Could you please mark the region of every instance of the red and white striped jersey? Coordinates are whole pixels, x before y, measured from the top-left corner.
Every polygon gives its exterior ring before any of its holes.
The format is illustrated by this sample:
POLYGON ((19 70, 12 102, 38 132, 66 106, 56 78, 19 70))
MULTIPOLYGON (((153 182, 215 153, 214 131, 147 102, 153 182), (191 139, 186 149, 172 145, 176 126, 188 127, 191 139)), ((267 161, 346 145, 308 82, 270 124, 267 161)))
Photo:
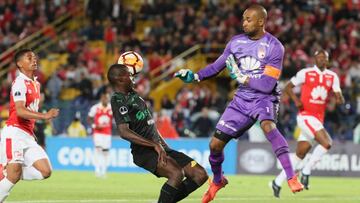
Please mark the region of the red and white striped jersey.
POLYGON ((6 123, 9 126, 14 126, 19 128, 27 132, 31 135, 35 135, 33 131, 35 123, 35 119, 26 119, 18 117, 15 106, 15 102, 20 101, 25 101, 25 107, 31 111, 37 112, 39 108, 40 96, 40 84, 36 79, 32 80, 21 72, 19 74, 13 82, 11 88, 10 99, 9 118, 6 123))
POLYGON ((93 126, 93 132, 96 133, 107 135, 111 135, 112 133, 112 120, 113 116, 112 114, 111 105, 109 104, 108 103, 106 107, 103 106, 101 102, 92 106, 89 112, 88 116, 92 118, 95 126, 95 129, 93 126), (96 127, 101 127, 100 129, 96 129, 96 127))
POLYGON ((291 78, 291 82, 296 86, 301 85, 301 101, 303 104, 303 110, 299 113, 302 115, 310 115, 314 116, 319 119, 323 124, 326 107, 326 103, 330 90, 334 92, 341 92, 340 86, 339 79, 336 73, 328 69, 322 71, 315 65, 314 67, 306 68, 299 71, 295 76, 291 78))

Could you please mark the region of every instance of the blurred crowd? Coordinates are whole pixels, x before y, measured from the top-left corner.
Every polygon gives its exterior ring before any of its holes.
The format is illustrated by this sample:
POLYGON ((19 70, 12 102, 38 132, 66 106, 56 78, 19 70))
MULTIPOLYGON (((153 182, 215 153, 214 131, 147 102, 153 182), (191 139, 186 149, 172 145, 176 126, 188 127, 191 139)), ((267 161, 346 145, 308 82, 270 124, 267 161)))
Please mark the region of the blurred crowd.
MULTIPOLYGON (((144 56, 146 73, 153 70, 194 45, 205 44, 205 53, 212 53, 214 45, 225 44, 232 36, 242 32, 241 20, 243 11, 252 3, 258 1, 226 1, 210 0, 205 3, 200 0, 180 0, 175 4, 170 0, 145 0, 137 11, 125 4, 120 0, 105 1, 97 0, 88 0, 86 12, 89 23, 77 32, 64 32, 58 45, 51 51, 69 54, 68 63, 60 67, 46 80, 41 81, 45 90, 45 103, 48 107, 57 106, 61 108, 62 115, 58 120, 54 120, 52 134, 66 134, 67 127, 76 119, 87 129, 86 117, 88 110, 93 103, 97 101, 102 90, 111 92, 104 77, 105 64, 99 58, 102 49, 90 48, 87 42, 101 40, 106 43, 106 53, 112 54, 129 50, 137 51, 144 56)), ((286 48, 281 86, 299 70, 314 63, 312 57, 315 50, 321 47, 330 52, 331 68, 339 75, 342 89, 347 103, 337 107, 334 100, 330 98, 325 125, 334 138, 344 140, 360 137, 360 24, 360 2, 350 0, 339 0, 335 1, 325 0, 299 1, 265 0, 260 2, 268 11, 267 31, 276 35, 286 48)), ((162 110, 154 113, 160 130, 170 137, 207 137, 211 135, 219 115, 223 110, 227 101, 227 92, 210 90, 206 85, 190 89, 184 87, 178 93, 175 100, 164 97, 162 103, 162 110)), ((0 47, 2 51, 25 35, 26 27, 38 28, 52 21, 66 9, 75 5, 74 1, 36 1, 38 4, 7 0, 0 3, 0 47), (13 18, 23 24, 15 30, 13 23, 9 23, 13 18), (19 12, 22 7, 33 8, 32 12, 19 12)), ((279 127, 290 140, 296 130, 296 109, 288 97, 284 94, 280 111, 279 127)), ((7 108, 9 85, 15 76, 16 68, 12 67, 9 72, 7 82, 2 82, 0 89, 0 112, 7 108)), ((149 74, 142 74, 138 80, 138 92, 152 104, 148 96, 150 91, 149 74)))
MULTIPOLYGON (((29 0, 30 1, 19 0, 21 1, 13 0, 0 0, 0 53, 4 52, 5 50, 19 41, 29 36, 37 31, 43 29, 47 25, 66 13, 74 9, 77 5, 76 0, 60 1, 53 1, 39 0, 35 1, 29 0)), ((48 34, 51 35, 50 31, 48 34)))

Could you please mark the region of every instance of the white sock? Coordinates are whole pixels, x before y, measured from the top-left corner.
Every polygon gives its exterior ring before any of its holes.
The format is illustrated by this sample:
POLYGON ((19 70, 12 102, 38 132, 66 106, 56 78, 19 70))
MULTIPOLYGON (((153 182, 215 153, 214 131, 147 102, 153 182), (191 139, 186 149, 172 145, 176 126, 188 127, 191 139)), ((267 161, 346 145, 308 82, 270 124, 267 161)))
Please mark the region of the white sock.
MULTIPOLYGON (((281 186, 282 184, 287 178, 286 174, 284 170, 282 170, 279 175, 275 178, 275 183, 277 186, 281 186)), ((297 170, 298 170, 299 165, 301 165, 302 159, 301 159, 295 155, 292 160, 292 164, 296 171, 297 170)))
POLYGON ((0 202, 2 202, 6 199, 9 194, 10 191, 14 185, 12 182, 10 182, 6 177, 4 178, 0 181, 0 202))
POLYGON ((320 161, 324 154, 326 154, 328 150, 321 145, 317 145, 312 154, 309 161, 307 162, 302 170, 302 173, 306 175, 310 175, 311 174, 311 170, 314 165, 319 161, 320 161))
POLYGON ((40 180, 44 179, 43 174, 42 176, 41 172, 34 167, 32 166, 28 166, 30 167, 23 167, 22 170, 22 179, 25 180, 40 180))
POLYGON ((99 172, 100 176, 103 176, 104 166, 104 158, 103 151, 100 151, 99 158, 99 172))
POLYGON ((100 149, 96 148, 95 150, 94 157, 94 162, 95 172, 96 176, 99 176, 101 173, 101 153, 100 149))
POLYGON ((107 151, 103 151, 102 154, 103 155, 102 160, 103 160, 102 167, 102 175, 105 175, 107 173, 107 169, 109 156, 109 152, 107 151))

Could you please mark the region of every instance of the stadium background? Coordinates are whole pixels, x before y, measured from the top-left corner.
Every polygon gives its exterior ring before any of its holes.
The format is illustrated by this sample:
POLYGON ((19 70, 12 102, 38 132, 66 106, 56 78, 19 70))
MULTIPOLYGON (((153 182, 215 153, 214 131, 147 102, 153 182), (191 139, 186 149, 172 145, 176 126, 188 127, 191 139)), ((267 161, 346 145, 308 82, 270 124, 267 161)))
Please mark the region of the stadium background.
MULTIPOLYGON (((360 150, 357 145, 360 141, 360 11, 360 2, 353 0, 278 1, 274 0, 255 1, 187 0, 176 1, 166 0, 56 0, 52 1, 40 0, 0 0, 0 118, 2 125, 7 118, 10 86, 16 75, 16 68, 12 61, 13 54, 20 48, 31 48, 39 54, 40 62, 38 76, 43 88, 43 111, 54 106, 61 109, 60 117, 50 122, 37 122, 37 136, 47 138, 47 150, 56 170, 92 170, 92 147, 86 118, 90 106, 98 101, 100 92, 105 91, 111 92, 104 75, 109 65, 115 62, 120 53, 130 50, 134 50, 142 55, 145 61, 144 71, 137 79, 137 90, 152 107, 157 124, 164 137, 170 138, 171 145, 190 154, 209 169, 207 159, 208 152, 207 143, 217 120, 236 87, 236 83, 230 80, 226 72, 211 80, 195 85, 185 85, 179 80, 171 78, 173 74, 178 68, 186 67, 196 71, 211 62, 219 56, 230 37, 241 32, 241 20, 244 9, 253 2, 258 2, 265 6, 269 15, 267 26, 267 31, 279 38, 286 48, 281 86, 300 69, 313 64, 312 55, 316 49, 322 47, 330 52, 331 67, 339 76, 346 104, 336 107, 334 98, 329 100, 325 123, 325 127, 335 141, 335 148, 316 166, 315 175, 349 176, 360 177, 360 150)), ((267 145, 258 125, 257 125, 238 142, 233 141, 227 149, 226 173, 275 174, 278 166, 267 145)), ((294 139, 299 134, 296 125, 296 108, 284 94, 279 114, 279 128, 294 147, 294 139)), ((115 172, 139 172, 131 163, 127 143, 119 138, 114 139, 113 159, 115 165, 109 169, 115 172)))

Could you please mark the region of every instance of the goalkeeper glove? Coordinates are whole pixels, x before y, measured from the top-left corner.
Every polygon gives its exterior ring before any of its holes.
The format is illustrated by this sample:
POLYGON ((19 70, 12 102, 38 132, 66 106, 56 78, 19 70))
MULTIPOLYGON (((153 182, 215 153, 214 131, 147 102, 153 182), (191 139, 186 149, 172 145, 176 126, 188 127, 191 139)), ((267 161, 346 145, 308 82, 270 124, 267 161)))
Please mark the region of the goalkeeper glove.
POLYGON ((236 63, 233 55, 231 53, 228 58, 227 57, 225 64, 226 62, 226 67, 230 73, 230 77, 233 79, 235 79, 241 84, 245 84, 245 83, 248 78, 249 77, 241 73, 239 69, 237 64, 236 63))
POLYGON ((173 77, 177 77, 180 78, 183 82, 188 83, 190 83, 194 81, 200 82, 198 74, 194 73, 189 69, 181 69, 173 75, 175 76, 173 77))

